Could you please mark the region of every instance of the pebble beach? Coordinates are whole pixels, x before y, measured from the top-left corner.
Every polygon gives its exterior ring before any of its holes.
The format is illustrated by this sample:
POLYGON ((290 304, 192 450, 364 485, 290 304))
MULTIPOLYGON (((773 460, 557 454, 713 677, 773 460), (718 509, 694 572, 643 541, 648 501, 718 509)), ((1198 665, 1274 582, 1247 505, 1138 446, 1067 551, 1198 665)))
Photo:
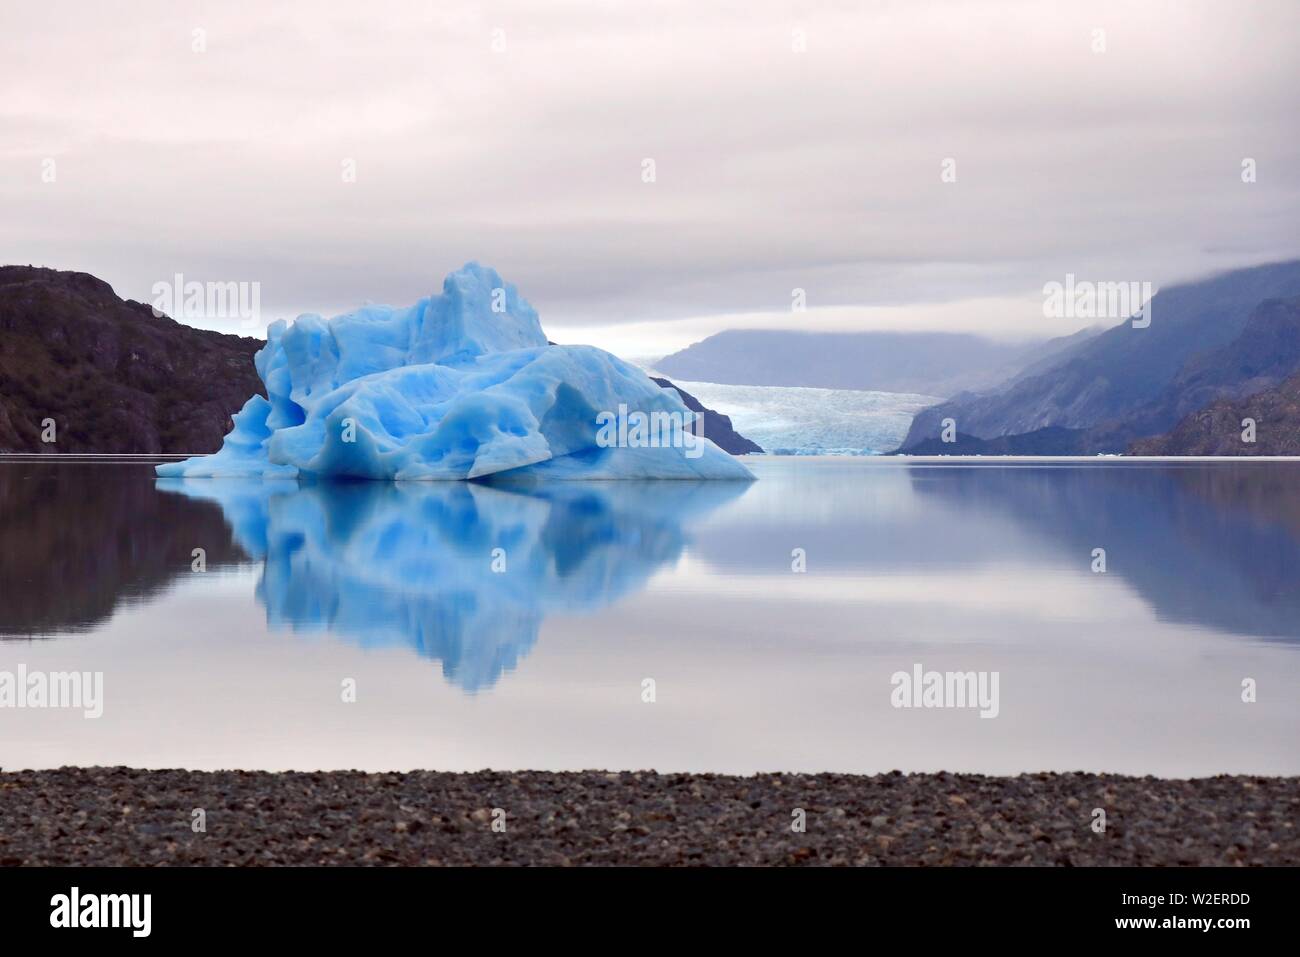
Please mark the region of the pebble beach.
POLYGON ((1300 778, 1229 776, 1185 780, 1049 773, 1003 777, 957 774, 806 775, 764 774, 747 777, 646 772, 254 772, 66 768, 0 773, 0 866, 66 865, 272 866, 277 865, 641 865, 668 866, 781 865, 959 865, 1107 866, 1290 865, 1300 864, 1300 778))

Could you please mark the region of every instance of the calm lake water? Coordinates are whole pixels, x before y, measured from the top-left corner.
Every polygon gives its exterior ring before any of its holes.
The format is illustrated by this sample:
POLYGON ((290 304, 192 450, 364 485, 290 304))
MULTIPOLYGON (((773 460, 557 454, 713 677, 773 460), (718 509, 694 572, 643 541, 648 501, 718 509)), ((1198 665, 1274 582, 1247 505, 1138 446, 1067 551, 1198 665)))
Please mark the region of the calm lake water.
POLYGON ((0 708, 0 764, 6 768, 106 764, 153 767, 307 769, 649 768, 692 771, 1097 770, 1139 774, 1300 773, 1300 464, 1271 463, 937 464, 875 459, 756 459, 757 483, 584 483, 512 489, 456 484, 280 484, 226 480, 156 481, 148 465, 0 462, 0 672, 103 672, 103 716, 88 719, 78 710, 0 708), (922 670, 998 673, 998 716, 985 719, 973 708, 894 708, 892 675, 922 670), (1245 680, 1255 681, 1256 701, 1242 701, 1245 680))

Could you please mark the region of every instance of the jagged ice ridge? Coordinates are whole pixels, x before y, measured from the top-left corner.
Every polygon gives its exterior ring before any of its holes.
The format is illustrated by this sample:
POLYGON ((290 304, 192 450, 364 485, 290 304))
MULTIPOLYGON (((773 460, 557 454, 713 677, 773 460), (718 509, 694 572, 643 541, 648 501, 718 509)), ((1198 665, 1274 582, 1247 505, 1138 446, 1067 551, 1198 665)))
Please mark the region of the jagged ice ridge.
POLYGON ((688 426, 696 419, 673 390, 662 389, 637 368, 596 347, 549 345, 534 309, 492 269, 471 262, 445 279, 442 292, 404 308, 370 306, 327 320, 313 314, 272 324, 254 363, 269 396, 254 395, 234 417, 234 427, 217 453, 157 466, 158 475, 169 477, 247 477, 290 478, 304 475, 403 480, 526 479, 753 479, 748 469, 710 441, 685 429, 676 443, 652 445, 626 441, 627 429, 618 429, 619 442, 611 445, 599 424, 622 409, 648 416, 663 414, 688 426))

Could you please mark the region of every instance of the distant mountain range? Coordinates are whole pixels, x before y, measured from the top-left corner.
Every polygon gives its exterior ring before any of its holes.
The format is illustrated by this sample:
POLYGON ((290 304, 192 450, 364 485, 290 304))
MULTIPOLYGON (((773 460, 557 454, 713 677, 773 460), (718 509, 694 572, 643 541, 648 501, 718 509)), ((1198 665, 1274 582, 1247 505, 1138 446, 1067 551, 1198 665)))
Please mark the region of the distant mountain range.
MULTIPOLYGON (((1027 346, 1008 346, 974 336, 936 333, 818 333, 742 330, 721 333, 656 363, 658 370, 688 381, 765 386, 811 387, 952 395, 916 414, 899 451, 909 454, 1300 454, 1300 261, 1244 269, 1162 290, 1151 301, 1151 326, 1093 329, 1027 346), (942 441, 945 419, 955 422, 955 442, 942 441), (1254 443, 1243 440, 1246 419, 1254 421, 1254 443), (952 394, 950 390, 962 383, 984 383, 952 394)), ((0 452, 209 452, 219 447, 235 411, 262 387, 251 362, 261 340, 201 330, 156 315, 148 305, 119 299, 108 284, 88 274, 19 266, 0 267, 0 452), (56 426, 56 443, 41 440, 46 422, 56 426)), ((704 433, 733 455, 762 451, 730 422, 666 379, 655 380, 704 415, 704 433)))
MULTIPOLYGON (((0 452, 203 453, 217 450, 231 425, 231 416, 254 394, 266 395, 252 358, 264 344, 263 340, 196 329, 155 313, 149 305, 119 298, 109 284, 89 274, 28 266, 0 266, 0 452), (55 442, 44 442, 45 423, 53 419, 55 442)), ((704 434, 733 455, 763 451, 735 431, 727 416, 718 414, 666 380, 656 380, 661 386, 674 388, 691 410, 702 413, 704 434)))
POLYGON ((1300 454, 1300 438, 1295 433, 1297 388, 1287 381, 1300 373, 1300 262, 1291 261, 1242 269, 1161 290, 1152 298, 1148 327, 1125 322, 1107 329, 1095 328, 1028 346, 1011 346, 969 335, 934 333, 824 333, 738 329, 720 333, 655 363, 658 369, 687 381, 759 386, 794 386, 924 393, 948 398, 916 414, 898 451, 909 454, 1062 455, 1121 454, 1300 454), (1256 442, 1243 441, 1243 419, 1254 419, 1256 442))
MULTIPOLYGON (((1234 403, 1276 387, 1300 370, 1300 261, 1237 270, 1208 280, 1163 289, 1152 300, 1150 327, 1138 329, 1128 322, 1059 352, 1055 358, 1013 376, 994 389, 962 394, 918 414, 900 451, 913 454, 1092 454, 1156 448, 1143 442, 1173 428, 1189 416, 1217 402, 1234 403), (954 420, 957 442, 942 442, 943 420, 954 420)), ((1271 411, 1280 411, 1287 406, 1283 389, 1271 411)), ((1161 447, 1176 455, 1180 442, 1172 439, 1161 447)), ((1259 454, 1259 448, 1234 448, 1234 454, 1259 454)), ((1291 454, 1300 453, 1300 444, 1284 445, 1291 454)), ((1236 445, 1241 447, 1239 419, 1236 445)))
POLYGON ((721 384, 844 389, 918 394, 949 397, 965 390, 990 388, 1026 369, 1036 368, 1096 337, 1101 330, 1087 329, 1073 335, 1029 344, 1006 344, 969 334, 872 332, 854 333, 824 333, 772 330, 732 330, 721 332, 656 362, 655 368, 677 379, 721 384))

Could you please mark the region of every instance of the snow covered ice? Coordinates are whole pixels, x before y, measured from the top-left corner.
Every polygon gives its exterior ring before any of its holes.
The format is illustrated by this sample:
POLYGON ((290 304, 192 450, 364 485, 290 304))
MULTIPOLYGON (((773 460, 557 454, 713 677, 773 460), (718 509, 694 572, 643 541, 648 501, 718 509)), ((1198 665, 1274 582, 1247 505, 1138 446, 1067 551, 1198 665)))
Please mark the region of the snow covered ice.
POLYGON ((802 387, 720 384, 676 379, 675 384, 688 391, 706 406, 726 411, 735 429, 773 455, 876 455, 889 453, 902 446, 916 412, 944 401, 941 397, 889 392, 802 387))
POLYGON ((636 367, 594 347, 549 345, 534 309, 493 270, 471 262, 445 279, 442 292, 404 308, 370 306, 327 320, 309 313, 288 326, 282 320, 269 326, 267 343, 254 360, 269 397, 252 396, 236 416, 219 452, 155 467, 160 477, 292 477, 306 475, 405 480, 516 479, 753 479, 748 468, 699 434, 692 414, 673 390, 660 388, 636 367), (641 425, 652 418, 661 427, 647 431, 641 425), (619 428, 602 428, 617 416, 619 428))

